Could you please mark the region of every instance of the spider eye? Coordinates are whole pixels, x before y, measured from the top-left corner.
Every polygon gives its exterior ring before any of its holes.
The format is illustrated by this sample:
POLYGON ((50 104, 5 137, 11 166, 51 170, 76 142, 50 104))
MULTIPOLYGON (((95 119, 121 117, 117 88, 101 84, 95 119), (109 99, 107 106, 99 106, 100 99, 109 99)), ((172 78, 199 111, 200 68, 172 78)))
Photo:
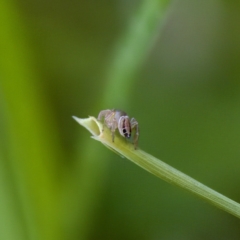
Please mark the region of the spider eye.
POLYGON ((130 138, 131 136, 131 131, 129 132, 128 133, 126 129, 123 129, 123 133, 126 138, 130 138))

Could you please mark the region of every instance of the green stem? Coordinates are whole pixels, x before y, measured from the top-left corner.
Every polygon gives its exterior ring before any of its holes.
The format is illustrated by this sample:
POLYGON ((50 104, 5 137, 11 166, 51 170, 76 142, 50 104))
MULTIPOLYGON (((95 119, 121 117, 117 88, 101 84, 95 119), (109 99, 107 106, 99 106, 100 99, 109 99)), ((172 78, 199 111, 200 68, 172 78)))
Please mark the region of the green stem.
POLYGON ((112 142, 111 133, 108 128, 104 128, 104 133, 102 130, 102 124, 93 117, 90 117, 86 119, 81 119, 74 117, 76 121, 90 131, 94 139, 104 144, 104 145, 122 156, 127 158, 139 166, 151 173, 167 182, 180 187, 189 191, 205 200, 215 206, 239 218, 240 218, 240 204, 230 199, 206 186, 192 178, 172 167, 160 160, 149 154, 145 152, 140 149, 135 150, 132 144, 122 137, 116 132, 115 142, 112 142))

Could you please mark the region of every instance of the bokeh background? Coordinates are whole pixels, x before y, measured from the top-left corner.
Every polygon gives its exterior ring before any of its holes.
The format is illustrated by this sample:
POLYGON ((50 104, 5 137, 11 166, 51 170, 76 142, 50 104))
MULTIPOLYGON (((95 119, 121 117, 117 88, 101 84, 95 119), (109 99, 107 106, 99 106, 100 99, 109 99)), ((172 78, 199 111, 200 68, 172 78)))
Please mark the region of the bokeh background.
POLYGON ((239 185, 240 181, 240 7, 239 1, 207 0, 198 1, 124 0, 80 1, 48 0, 1 0, 0 5, 0 173, 0 239, 5 240, 122 239, 157 240, 240 239, 239 220, 184 191, 168 184, 136 166, 129 161, 121 158, 90 138, 89 133, 78 125, 70 116, 74 115, 79 117, 96 116, 101 109, 116 108, 123 109, 140 123, 140 148, 146 151, 203 183, 240 203, 239 185))

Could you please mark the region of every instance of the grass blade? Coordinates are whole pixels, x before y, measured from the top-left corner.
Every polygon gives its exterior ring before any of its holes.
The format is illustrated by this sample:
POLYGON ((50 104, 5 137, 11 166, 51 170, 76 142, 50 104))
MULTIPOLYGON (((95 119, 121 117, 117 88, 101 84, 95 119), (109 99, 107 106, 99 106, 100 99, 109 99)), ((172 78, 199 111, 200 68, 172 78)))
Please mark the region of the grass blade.
POLYGON ((100 142, 110 149, 125 157, 144 169, 149 172, 171 184, 175 185, 187 190, 217 207, 239 218, 240 218, 240 204, 230 199, 206 186, 192 178, 172 167, 160 160, 149 154, 145 152, 140 149, 135 150, 133 144, 127 141, 116 132, 116 136, 114 142, 112 142, 112 138, 110 130, 106 128, 102 132, 102 123, 98 121, 93 117, 90 117, 86 119, 81 119, 74 117, 75 120, 84 127, 92 133, 92 138, 100 142))

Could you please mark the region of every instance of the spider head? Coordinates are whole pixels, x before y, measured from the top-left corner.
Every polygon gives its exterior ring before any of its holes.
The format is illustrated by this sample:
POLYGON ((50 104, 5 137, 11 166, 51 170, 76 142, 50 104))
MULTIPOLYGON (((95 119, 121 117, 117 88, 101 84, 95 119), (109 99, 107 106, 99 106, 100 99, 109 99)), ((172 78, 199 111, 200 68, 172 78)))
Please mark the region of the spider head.
POLYGON ((118 128, 121 135, 129 139, 130 137, 131 139, 131 125, 130 120, 128 116, 121 116, 119 119, 118 124, 118 128))

